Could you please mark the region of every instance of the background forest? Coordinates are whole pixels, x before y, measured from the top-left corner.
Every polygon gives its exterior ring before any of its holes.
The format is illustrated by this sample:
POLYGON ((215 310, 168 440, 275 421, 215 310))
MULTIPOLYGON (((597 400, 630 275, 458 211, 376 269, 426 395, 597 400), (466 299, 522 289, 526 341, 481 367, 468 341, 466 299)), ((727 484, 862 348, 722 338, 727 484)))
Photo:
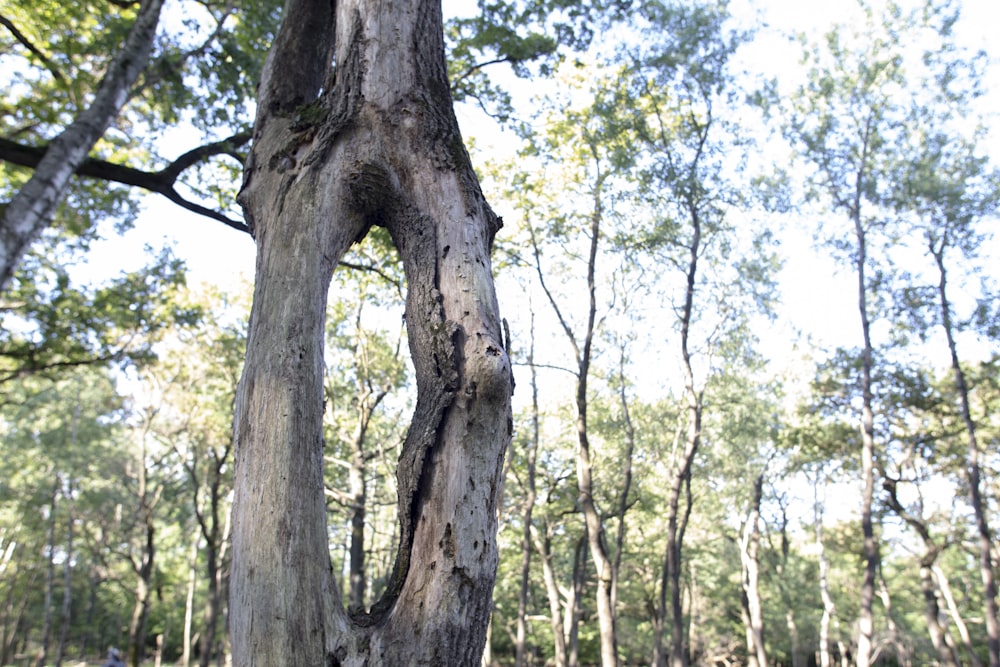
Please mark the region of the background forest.
MULTIPOLYGON (((444 3, 452 93, 486 196, 505 223, 494 246, 494 271, 515 370, 514 423, 500 522, 501 558, 486 658, 487 665, 1000 665, 996 596, 1000 494, 1000 253, 994 233, 998 220, 997 57, 981 39, 1000 16, 988 2, 835 2, 788 17, 773 3, 481 0, 478 8, 444 3)), ((254 247, 236 202, 259 72, 281 13, 277 1, 168 0, 145 68, 72 180, 50 228, 33 244, 0 296, 0 665, 97 664, 111 645, 138 664, 226 664, 233 400, 243 361, 254 247)), ((375 233, 333 274, 326 336, 326 490, 331 560, 349 609, 367 610, 386 584, 398 535, 394 470, 415 396, 402 314, 406 284, 389 241, 375 233)), ((25 187, 45 147, 94 105, 101 79, 137 17, 139 3, 0 0, 0 203, 25 187)))

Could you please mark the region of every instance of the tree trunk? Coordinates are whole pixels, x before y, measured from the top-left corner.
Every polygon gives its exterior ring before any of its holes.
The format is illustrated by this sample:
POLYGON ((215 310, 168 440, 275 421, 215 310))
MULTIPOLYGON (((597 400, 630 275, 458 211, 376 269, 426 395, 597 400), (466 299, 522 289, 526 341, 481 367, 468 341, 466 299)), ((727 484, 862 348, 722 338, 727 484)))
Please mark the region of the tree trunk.
POLYGON ((768 665, 763 635, 763 616, 759 588, 759 546, 760 536, 759 521, 762 496, 763 474, 757 477, 754 484, 752 504, 748 518, 744 525, 740 541, 740 553, 742 564, 742 587, 745 601, 746 631, 748 643, 749 663, 750 667, 764 667, 768 665))
POLYGON ((128 648, 128 662, 134 667, 139 667, 144 657, 148 617, 151 603, 151 588, 155 557, 155 529, 152 521, 151 508, 149 510, 144 526, 144 544, 139 562, 135 568, 136 580, 134 595, 135 600, 129 625, 128 648))
POLYGON ((229 537, 230 513, 225 511, 223 498, 224 492, 225 469, 229 463, 229 448, 225 448, 220 455, 213 455, 213 465, 210 475, 208 494, 209 499, 207 520, 202 512, 197 512, 202 535, 205 541, 206 580, 208 588, 203 615, 204 622, 199 640, 199 667, 209 667, 214 657, 221 657, 222 653, 219 649, 218 629, 222 619, 225 595, 223 590, 225 573, 224 561, 226 547, 229 537))
MULTIPOLYGON (((76 556, 73 551, 74 541, 74 535, 73 514, 71 509, 67 514, 66 550, 64 555, 63 572, 63 597, 60 618, 60 630, 55 663, 55 667, 60 667, 65 657, 71 620, 72 588, 72 567, 76 556)), ((68 480, 67 484, 69 489, 65 495, 68 502, 72 497, 72 480, 68 480)))
POLYGON ((939 246, 931 241, 930 250, 935 259, 939 274, 938 295, 943 327, 949 349, 951 365, 962 418, 966 433, 968 451, 966 469, 971 504, 974 512, 979 543, 980 574, 983 585, 984 609, 990 667, 1000 667, 1000 614, 997 603, 997 585, 995 580, 992 554, 993 536, 988 521, 988 514, 981 492, 981 477, 977 431, 971 412, 968 386, 958 353, 951 316, 951 303, 947 294, 947 274, 944 257, 947 239, 942 239, 939 246))
POLYGON ((566 606, 565 625, 565 631, 567 647, 567 667, 579 667, 580 663, 579 648, 579 632, 580 622, 583 616, 582 600, 586 567, 587 545, 587 539, 585 534, 580 537, 575 548, 570 596, 566 606))
POLYGON ((606 176, 599 164, 594 166, 596 174, 592 188, 592 208, 590 213, 589 246, 587 264, 587 318, 582 340, 578 339, 547 284, 542 270, 538 245, 534 244, 535 264, 540 283, 572 347, 577 364, 576 377, 577 439, 578 443, 576 465, 579 510, 583 517, 590 556, 594 563, 596 579, 596 605, 602 667, 617 667, 617 652, 616 613, 612 602, 613 566, 608 550, 603 518, 594 501, 593 469, 588 428, 588 382, 597 320, 596 283, 596 266, 603 219, 603 186, 606 176))
POLYGON ((625 516, 629 506, 628 501, 632 478, 632 461, 635 449, 635 433, 630 415, 624 370, 625 362, 624 343, 620 351, 619 376, 619 397, 625 429, 626 450, 622 467, 622 474, 623 478, 617 510, 617 519, 618 523, 615 542, 615 553, 612 565, 612 578, 611 605, 613 609, 618 609, 618 591, 619 577, 624 549, 624 541, 626 530, 625 516))
POLYGON ((832 663, 831 642, 831 628, 833 629, 842 667, 846 667, 848 663, 848 655, 847 648, 841 638, 834 600, 830 594, 829 583, 829 563, 826 557, 825 547, 823 539, 823 509, 818 496, 819 478, 814 485, 814 507, 816 542, 818 556, 820 592, 823 605, 823 611, 820 624, 819 637, 819 667, 831 667, 832 663))
MULTIPOLYGON (((536 460, 540 439, 540 425, 537 374, 534 359, 535 340, 534 313, 531 312, 530 344, 527 361, 530 372, 531 402, 532 415, 530 437, 526 453, 526 473, 522 514, 521 566, 515 641, 515 667, 524 667, 526 658, 527 640, 527 612, 530 588, 530 570, 533 545, 533 514, 536 501, 536 460)), ((561 657, 557 649, 557 665, 562 665, 558 661, 565 658, 563 645, 561 657)), ((561 634, 559 638, 554 637, 554 642, 558 644, 561 634)))
MULTIPOLYGON (((874 436, 873 385, 872 375, 874 354, 871 340, 868 304, 868 287, 866 278, 867 258, 867 239, 861 215, 861 178, 859 175, 852 212, 856 243, 855 263, 858 291, 858 307, 861 323, 863 341, 861 386, 862 398, 861 432, 862 446, 861 456, 862 490, 861 518, 865 564, 860 591, 859 630, 856 660, 857 667, 869 667, 872 658, 874 625, 873 616, 873 603, 879 555, 872 519, 872 505, 874 494, 874 467, 875 453, 874 436)), ((867 130, 864 147, 866 157, 869 146, 867 130)))
POLYGON ((187 587, 185 601, 185 612, 182 639, 182 653, 177 662, 178 667, 188 667, 192 654, 192 636, 194 612, 194 599, 197 580, 199 536, 191 542, 189 559, 187 587))
POLYGON ((899 501, 895 481, 887 479, 882 486, 888 492, 887 504, 901 519, 918 533, 924 543, 924 552, 920 558, 920 569, 919 574, 925 606, 925 620, 933 647, 938 654, 940 664, 946 667, 958 667, 956 648, 946 626, 941 623, 941 612, 938 601, 938 590, 933 573, 933 567, 943 548, 935 542, 925 521, 918 515, 911 514, 899 501))
MULTIPOLYGON (((907 638, 901 633, 893 618, 890 594, 883 577, 879 577, 879 585, 878 594, 886 613, 888 643, 894 649, 895 664, 905 667, 911 667, 912 663, 910 650, 906 643, 907 638)), ((879 656, 881 649, 873 652, 872 659, 874 663, 879 656)))
MULTIPOLYGON (((703 413, 703 390, 698 388, 694 371, 690 335, 694 318, 696 289, 701 249, 701 218, 696 202, 687 201, 687 206, 690 216, 691 234, 685 278, 686 284, 684 304, 681 313, 681 353, 684 376, 687 417, 686 439, 673 457, 668 506, 668 522, 667 545, 661 585, 660 615, 666 617, 665 591, 669 586, 672 635, 669 656, 669 666, 674 667, 688 667, 690 659, 685 643, 685 628, 682 603, 681 578, 683 538, 692 507, 690 487, 692 463, 700 445, 703 413), (680 502, 682 491, 687 501, 682 516, 680 502)), ((657 667, 665 665, 666 653, 661 632, 655 640, 657 667)))
MULTIPOLYGON (((366 448, 368 429, 376 409, 387 394, 387 390, 374 390, 363 379, 370 373, 365 356, 358 347, 355 356, 356 393, 354 399, 356 407, 357 418, 351 440, 351 456, 348 466, 348 496, 350 504, 349 512, 351 529, 348 551, 348 613, 360 613, 365 611, 367 591, 365 536, 365 525, 367 518, 368 500, 366 479, 368 471, 366 448)), ((361 308, 356 315, 356 334, 361 336, 361 308)))
POLYGON ((947 605, 950 616, 955 625, 969 658, 969 664, 973 667, 981 667, 981 662, 972 644, 971 637, 959 611, 950 588, 948 578, 938 565, 934 565, 932 569, 936 585, 947 605))
POLYGON ((482 656, 497 565, 496 510, 501 492, 502 461, 511 433, 511 377, 491 275, 489 251, 500 222, 485 203, 458 130, 447 84, 440 3, 433 0, 340 0, 287 0, 283 21, 263 71, 254 137, 240 199, 257 241, 256 280, 244 371, 237 392, 235 427, 236 458, 229 615, 234 665, 476 665, 482 656), (323 479, 323 340, 327 293, 332 271, 344 252, 374 224, 385 226, 401 256, 408 283, 406 319, 418 390, 417 406, 397 468, 400 534, 396 563, 386 591, 368 613, 348 614, 333 581, 327 543, 323 479))
POLYGON ((81 112, 73 122, 50 143, 31 177, 9 202, 0 219, 0 291, 4 290, 28 247, 49 224, 68 186, 69 180, 124 105, 132 87, 148 62, 164 0, 143 0, 134 23, 124 44, 112 60, 90 106, 81 112))
POLYGON ((55 538, 57 499, 60 491, 60 480, 57 472, 54 477, 50 507, 49 523, 47 537, 46 578, 44 601, 44 614, 42 638, 35 660, 37 667, 44 667, 46 662, 50 644, 53 620, 53 602, 55 571, 55 538))
POLYGON ((564 619, 572 613, 568 607, 564 615, 563 607, 560 602, 561 596, 554 569, 552 565, 551 538, 552 530, 546 521, 546 530, 544 538, 535 537, 535 547, 540 557, 549 606, 550 624, 553 640, 554 663, 555 667, 568 667, 567 644, 564 619))

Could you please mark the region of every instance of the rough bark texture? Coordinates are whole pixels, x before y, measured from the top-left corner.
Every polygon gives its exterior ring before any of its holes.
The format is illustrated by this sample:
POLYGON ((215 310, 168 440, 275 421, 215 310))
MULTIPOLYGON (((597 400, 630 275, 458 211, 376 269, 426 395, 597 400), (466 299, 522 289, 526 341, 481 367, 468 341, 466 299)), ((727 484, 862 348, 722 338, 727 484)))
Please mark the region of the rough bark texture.
POLYGON ((499 222, 483 198, 459 133, 446 80, 440 3, 433 0, 341 0, 288 0, 282 25, 265 66, 251 153, 240 198, 258 245, 256 281, 244 373, 238 390, 235 424, 236 460, 230 616, 234 665, 476 665, 483 650, 497 562, 495 511, 501 491, 502 460, 510 437, 511 376, 492 281, 489 252, 499 222), (388 229, 402 259, 408 283, 406 316, 418 390, 417 406, 398 466, 400 545, 388 590, 368 614, 347 614, 331 576, 323 494, 323 329, 329 281, 338 259, 375 224, 388 229))
POLYGON ((87 157, 88 153, 124 105, 129 91, 148 62, 161 10, 164 0, 143 0, 135 22, 124 45, 112 60, 91 104, 58 136, 49 144, 33 175, 8 204, 0 222, 0 290, 4 289, 28 247, 48 225, 66 190, 70 178, 87 157))

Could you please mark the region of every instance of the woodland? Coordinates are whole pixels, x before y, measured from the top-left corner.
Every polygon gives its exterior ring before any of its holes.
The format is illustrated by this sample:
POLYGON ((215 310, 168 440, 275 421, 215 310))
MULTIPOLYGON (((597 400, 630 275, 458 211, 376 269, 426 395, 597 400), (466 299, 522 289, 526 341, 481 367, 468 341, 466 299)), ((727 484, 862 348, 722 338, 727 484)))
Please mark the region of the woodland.
POLYGON ((837 0, 786 25, 767 15, 769 3, 698 0, 482 0, 461 4, 426 0, 89 0, 0 0, 0 665, 99 665, 114 646, 129 665, 330 665, 830 667, 1000 666, 997 577, 1000 572, 1000 283, 997 54, 981 43, 983 8, 970 0, 837 0), (256 278, 190 271, 183 251, 217 238, 216 257, 253 238, 256 278), (138 252, 101 250, 150 228, 167 240, 138 252), (205 231, 171 238, 180 217, 205 231))

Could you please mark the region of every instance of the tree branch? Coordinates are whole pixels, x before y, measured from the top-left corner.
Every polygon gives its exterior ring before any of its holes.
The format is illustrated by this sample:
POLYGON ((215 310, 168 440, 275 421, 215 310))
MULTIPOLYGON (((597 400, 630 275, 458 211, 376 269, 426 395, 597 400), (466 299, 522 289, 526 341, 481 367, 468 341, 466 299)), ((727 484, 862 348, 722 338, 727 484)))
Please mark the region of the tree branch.
POLYGON ((6 27, 17 41, 39 60, 42 64, 53 76, 53 77, 61 82, 65 81, 65 78, 52 61, 23 34, 17 28, 6 16, 0 15, 0 24, 6 27))
MULTIPOLYGON (((198 214, 218 221, 239 231, 249 233, 249 229, 244 222, 229 218, 220 212, 184 199, 175 189, 177 179, 184 170, 210 157, 222 154, 235 156, 235 149, 249 141, 250 134, 245 132, 236 134, 224 140, 204 145, 186 152, 158 172, 149 172, 95 158, 87 158, 75 172, 79 176, 120 183, 160 194, 186 209, 198 214)), ((36 168, 46 151, 45 147, 29 146, 0 137, 0 160, 30 168, 36 168)))

